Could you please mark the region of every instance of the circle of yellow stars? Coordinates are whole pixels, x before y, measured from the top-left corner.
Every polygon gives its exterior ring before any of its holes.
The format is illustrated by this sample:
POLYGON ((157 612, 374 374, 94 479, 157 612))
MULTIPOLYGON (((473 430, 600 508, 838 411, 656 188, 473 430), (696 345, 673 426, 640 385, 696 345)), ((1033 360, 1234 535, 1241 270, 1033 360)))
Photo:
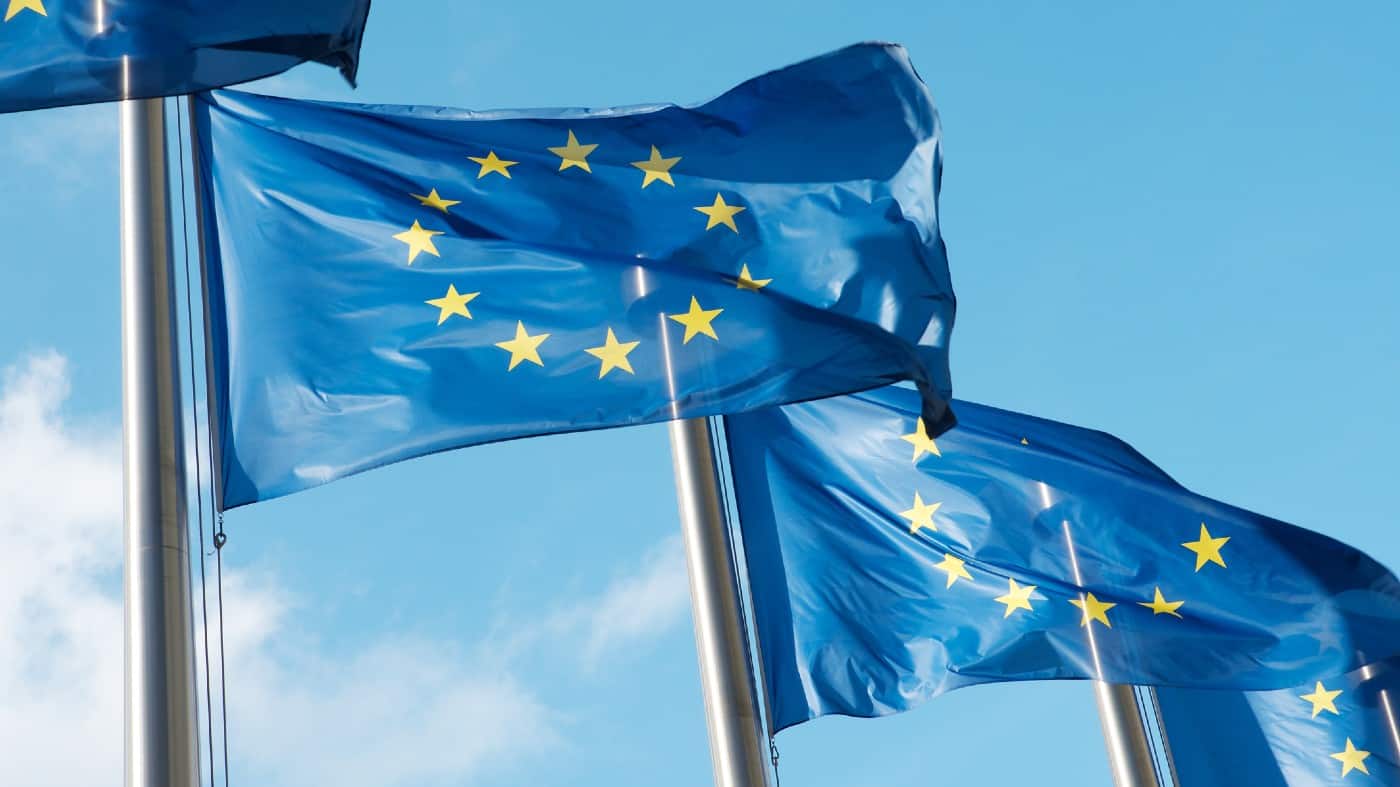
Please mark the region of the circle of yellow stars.
MULTIPOLYGON (((606 326, 602 344, 582 350, 599 362, 597 380, 606 379, 610 373, 636 374, 628 357, 641 343, 641 339, 621 340, 612 326, 606 326)), ((518 320, 514 335, 494 345, 509 354, 507 372, 527 364, 543 367, 546 363, 540 349, 552 334, 545 332, 534 333, 518 320)), ((683 327, 682 346, 701 336, 719 342, 720 338, 714 324, 725 308, 707 308, 692 294, 687 310, 666 315, 667 319, 683 327)), ((558 159, 557 173, 593 172, 591 158, 601 144, 581 139, 573 129, 566 129, 563 144, 545 148, 558 159)), ((656 183, 675 188, 674 167, 684 159, 681 155, 665 155, 657 145, 651 145, 647 158, 628 163, 641 172, 640 188, 644 190, 656 183)), ((406 247, 404 260, 411 266, 423 256, 443 257, 434 239, 447 233, 423 225, 422 221, 415 219, 410 227, 391 236, 406 247)), ((470 320, 474 319, 468 304, 482 295, 479 291, 463 292, 452 282, 443 296, 424 299, 425 304, 436 309, 436 326, 443 326, 455 317, 470 320)), ((512 169, 522 162, 503 157, 497 149, 486 148, 464 158, 475 165, 475 179, 513 180, 512 169)), ((706 217, 705 232, 722 226, 737 234, 741 231, 734 217, 748 209, 746 205, 732 204, 718 191, 710 204, 693 207, 706 217)), ((408 194, 423 208, 447 216, 463 201, 445 196, 434 186, 425 193, 408 194)), ((736 276, 729 279, 741 291, 760 292, 774 280, 756 276, 745 261, 736 276)), ((38 4, 41 0, 10 0, 11 4, 38 4)))
MULTIPOLYGON (((1183 542, 1181 546, 1193 553, 1195 573, 1213 564, 1222 568, 1227 567, 1223 550, 1232 537, 1212 535, 1207 524, 1201 522, 1196 540, 1183 542)), ((896 514, 907 523, 910 535, 917 536, 922 532, 938 533, 937 516, 944 501, 925 499, 920 491, 914 491, 911 507, 896 514)), ((1119 602, 1101 599, 1093 593, 1087 591, 1067 601, 1081 611, 1080 625, 1086 627, 1097 623, 1107 628, 1112 628, 1110 612, 1119 606, 1119 602)), ((1003 617, 1008 618, 1017 611, 1034 612, 1033 600, 1043 600, 1036 585, 1019 583, 1015 578, 1007 578, 1007 592, 993 599, 1004 606, 1003 617)), ((911 461, 918 465, 922 460, 942 458, 943 454, 935 438, 929 432, 922 418, 916 419, 913 431, 899 437, 912 447, 911 461)), ((1151 599, 1133 603, 1150 611, 1154 617, 1164 615, 1170 618, 1183 619, 1182 609, 1187 601, 1167 598, 1161 586, 1154 586, 1151 599)), ((942 561, 931 566, 945 574, 945 588, 950 588, 961 579, 976 585, 968 567, 969 559, 945 552, 942 561)), ((1031 442, 1027 436, 1019 436, 1016 441, 1022 448, 1031 448, 1031 442)))
MULTIPOLYGON (((1221 569, 1227 568, 1225 550, 1232 537, 1212 533, 1207 523, 1201 522, 1195 540, 1180 542, 1180 546, 1192 554, 1195 574, 1216 565, 1221 569)), ((1006 578, 1007 592, 992 599, 1003 606, 1002 618, 1010 618, 1016 613, 1034 614, 1036 609, 1032 601, 1043 600, 1034 584, 1022 584, 1014 578, 1006 578)), ((938 532, 936 515, 943 505, 943 501, 926 501, 920 491, 914 491, 912 507, 896 514, 908 524, 909 533, 916 537, 923 532, 938 532)), ((1092 592, 1082 590, 1078 597, 1068 599, 1068 603, 1080 610, 1080 627, 1090 627, 1096 623, 1108 629, 1112 628, 1111 611, 1120 606, 1118 602, 1100 599, 1092 592)), ((918 419, 912 432, 900 435, 902 441, 912 446, 912 462, 916 464, 928 458, 941 458, 943 454, 934 437, 930 435, 923 420, 918 419)), ((1344 692, 1340 689, 1329 689, 1319 680, 1310 693, 1298 695, 1309 705, 1313 720, 1324 714, 1336 717, 1341 715, 1337 702, 1344 692)), ((944 589, 951 589, 960 581, 977 584, 968 568, 970 560, 941 550, 943 559, 931 566, 945 575, 944 589)), ((1343 779, 1354 771, 1369 775, 1366 761, 1371 755, 1370 751, 1357 748, 1352 739, 1347 737, 1342 751, 1328 754, 1330 758, 1339 762, 1343 779)), ((1181 620, 1185 600, 1169 600, 1160 586, 1154 586, 1151 600, 1134 602, 1139 606, 1151 611, 1154 618, 1163 615, 1181 620)), ((1020 446, 1030 448, 1031 440, 1022 435, 1018 440, 1020 446)))

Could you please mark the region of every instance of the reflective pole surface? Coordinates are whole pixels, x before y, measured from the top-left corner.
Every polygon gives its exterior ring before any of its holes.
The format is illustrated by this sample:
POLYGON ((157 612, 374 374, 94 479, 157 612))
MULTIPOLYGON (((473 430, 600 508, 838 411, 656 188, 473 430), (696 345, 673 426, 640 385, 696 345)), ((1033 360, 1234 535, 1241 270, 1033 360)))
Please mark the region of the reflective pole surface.
POLYGON ((125 775, 126 787, 196 787, 199 777, 196 696, 179 374, 170 233, 164 105, 161 99, 121 102, 121 262, 124 489, 125 775))
POLYGON ((1093 685, 1111 771, 1116 787, 1157 787, 1158 782, 1146 730, 1137 706, 1133 686, 1095 681, 1093 685))
POLYGON ((729 534, 720 498, 718 470, 712 450, 710 426, 704 417, 669 422, 679 507, 690 582, 692 608, 712 760, 715 787, 767 787, 766 747, 753 673, 748 660, 729 534))

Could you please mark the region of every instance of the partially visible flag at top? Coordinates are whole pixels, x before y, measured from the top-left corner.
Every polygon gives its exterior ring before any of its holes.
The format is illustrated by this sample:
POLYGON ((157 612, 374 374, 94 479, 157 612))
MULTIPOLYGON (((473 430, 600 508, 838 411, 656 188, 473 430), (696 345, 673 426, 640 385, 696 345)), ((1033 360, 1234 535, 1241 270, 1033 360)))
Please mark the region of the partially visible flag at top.
POLYGON ((336 67, 353 83, 370 0, 46 0, 0 0, 0 113, 78 104, 185 94, 271 76, 304 61, 318 61, 336 67))
POLYGON ((204 95, 195 114, 205 205, 216 430, 221 439, 221 505, 231 507, 284 494, 390 462, 451 448, 513 438, 738 411, 914 380, 923 388, 925 429, 935 435, 950 424, 947 349, 955 308, 936 207, 941 160, 938 122, 931 97, 900 47, 872 44, 855 46, 756 78, 694 109, 663 105, 627 109, 490 112, 303 102, 228 92, 204 95))
POLYGON ((1160 688, 1156 692, 1179 787, 1330 787, 1340 784, 1400 786, 1400 660, 1389 660, 1344 674, 1311 681, 1293 688, 1266 692, 1231 692, 1160 688))
POLYGON ((935 440, 918 428, 915 393, 895 387, 728 417, 726 429, 760 648, 776 730, 822 715, 878 716, 910 708, 946 690, 981 682, 1060 678, 1094 678, 1120 683, 1228 689, 1278 689, 1400 654, 1400 585, 1391 573, 1364 554, 1330 538, 1196 495, 1182 487, 1124 443, 1107 434, 959 401, 959 425, 935 440))

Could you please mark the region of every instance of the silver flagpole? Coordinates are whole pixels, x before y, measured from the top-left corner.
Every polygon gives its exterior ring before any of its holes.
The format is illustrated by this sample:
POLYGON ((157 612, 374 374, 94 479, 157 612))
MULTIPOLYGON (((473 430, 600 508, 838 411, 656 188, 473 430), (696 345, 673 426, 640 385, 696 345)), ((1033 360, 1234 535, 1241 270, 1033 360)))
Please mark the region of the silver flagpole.
POLYGON ((753 673, 744 644, 747 636, 740 613, 736 569, 733 564, 730 537, 720 499, 720 481, 711 442, 712 434, 708 421, 704 417, 671 421, 669 425, 679 508, 688 567, 696 641, 716 787, 767 787, 766 748, 753 673))
POLYGON ((1094 681, 1095 696, 1109 760, 1110 768, 1116 787, 1156 787, 1158 783, 1147 732, 1137 705, 1133 686, 1094 681))
POLYGON ((125 720, 125 784, 129 787, 196 787, 199 780, 199 760, 182 424, 168 197, 165 112, 162 99, 123 101, 120 106, 121 125, 122 345, 124 480, 125 720))

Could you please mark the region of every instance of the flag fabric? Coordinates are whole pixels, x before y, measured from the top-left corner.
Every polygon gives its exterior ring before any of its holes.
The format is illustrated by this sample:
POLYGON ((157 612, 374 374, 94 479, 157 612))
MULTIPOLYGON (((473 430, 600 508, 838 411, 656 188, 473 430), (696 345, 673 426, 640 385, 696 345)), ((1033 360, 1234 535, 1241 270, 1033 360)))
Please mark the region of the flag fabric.
POLYGON ((1100 679, 1116 683, 1238 689, 1278 689, 1400 653, 1400 586, 1390 572, 1367 556, 1330 538, 1199 496, 1185 489, 1127 445, 1110 435, 961 401, 954 403, 959 425, 935 440, 917 427, 917 397, 906 388, 891 388, 726 417, 726 433, 767 693, 775 730, 826 714, 877 716, 908 709, 946 690, 980 682, 1069 678, 1100 679))
POLYGON ((701 106, 515 112, 313 103, 227 92, 203 95, 195 113, 203 194, 216 425, 221 441, 221 503, 227 508, 282 495, 368 468, 445 449, 527 436, 733 412, 915 380, 923 387, 926 425, 933 434, 949 425, 947 345, 955 311, 936 202, 941 163, 938 120, 929 94, 900 47, 858 45, 754 79, 701 106))
POLYGON ((1341 784, 1400 786, 1400 727, 1396 727, 1400 703, 1400 661, 1389 660, 1328 679, 1310 681, 1291 689, 1263 692, 1235 692, 1161 688, 1155 691, 1179 787, 1330 787, 1341 784))
POLYGON ((336 67, 353 83, 370 0, 99 0, 0 0, 0 113, 88 103, 187 94, 274 75, 305 61, 319 61, 336 67))

